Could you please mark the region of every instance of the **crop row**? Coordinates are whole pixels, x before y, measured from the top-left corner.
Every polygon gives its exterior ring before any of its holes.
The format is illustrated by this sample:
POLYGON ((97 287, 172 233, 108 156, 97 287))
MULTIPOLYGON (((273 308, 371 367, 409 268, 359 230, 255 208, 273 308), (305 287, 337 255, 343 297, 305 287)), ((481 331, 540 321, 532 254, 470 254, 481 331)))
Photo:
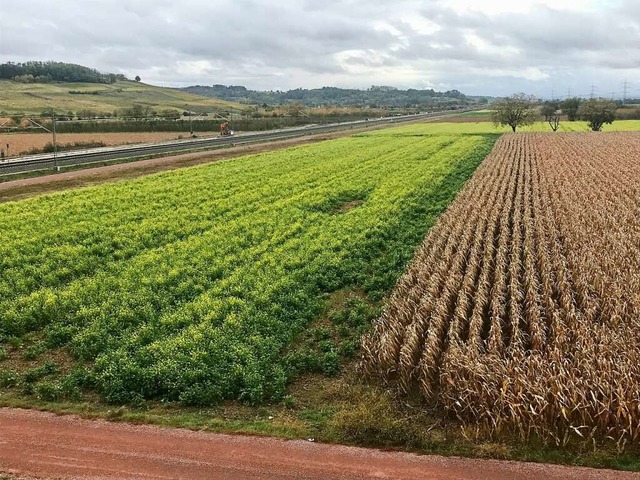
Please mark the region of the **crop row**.
POLYGON ((640 188, 640 135, 635 133, 589 134, 530 134, 504 135, 460 195, 429 233, 411 265, 398 284, 390 302, 365 342, 364 368, 407 392, 416 389, 476 430, 491 434, 515 432, 527 439, 533 435, 565 445, 573 438, 596 440, 612 439, 622 448, 626 443, 637 442, 640 432, 640 278, 638 195, 640 188))

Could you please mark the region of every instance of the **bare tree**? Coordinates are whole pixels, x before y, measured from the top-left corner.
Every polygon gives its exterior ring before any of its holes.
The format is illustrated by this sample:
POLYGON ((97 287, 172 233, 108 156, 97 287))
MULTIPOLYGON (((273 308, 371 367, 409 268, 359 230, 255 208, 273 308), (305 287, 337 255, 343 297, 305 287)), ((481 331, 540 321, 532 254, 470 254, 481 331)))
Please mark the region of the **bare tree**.
POLYGON ((543 103, 541 110, 542 115, 544 116, 545 120, 549 125, 554 132, 558 131, 560 120, 560 107, 559 102, 555 101, 548 101, 543 103))
POLYGON ((289 115, 294 117, 305 116, 304 111, 305 107, 304 106, 301 102, 297 101, 293 102, 286 105, 286 110, 289 115))

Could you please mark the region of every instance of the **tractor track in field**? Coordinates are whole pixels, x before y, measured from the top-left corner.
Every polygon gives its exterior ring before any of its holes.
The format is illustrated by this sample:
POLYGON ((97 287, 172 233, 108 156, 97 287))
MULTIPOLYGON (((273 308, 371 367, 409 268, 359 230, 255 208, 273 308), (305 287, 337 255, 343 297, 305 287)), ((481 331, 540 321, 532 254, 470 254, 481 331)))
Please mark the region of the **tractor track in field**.
POLYGON ((59 415, 29 410, 0 408, 0 477, 66 479, 138 479, 208 478, 232 480, 275 479, 337 480, 364 479, 500 480, 557 479, 614 479, 621 480, 640 479, 640 474, 614 471, 506 461, 449 458, 313 443, 301 440, 293 441, 265 438, 224 435, 186 430, 107 422, 103 420, 85 420, 73 415, 59 415))

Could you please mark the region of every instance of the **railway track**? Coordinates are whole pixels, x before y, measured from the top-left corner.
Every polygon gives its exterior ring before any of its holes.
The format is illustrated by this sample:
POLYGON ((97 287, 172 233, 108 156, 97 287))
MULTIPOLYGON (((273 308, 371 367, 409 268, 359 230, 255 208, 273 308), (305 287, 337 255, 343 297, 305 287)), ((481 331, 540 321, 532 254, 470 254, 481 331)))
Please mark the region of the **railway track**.
POLYGON ((209 150, 233 146, 292 138, 302 136, 320 134, 359 128, 402 123, 422 119, 448 116, 452 113, 431 113, 401 116, 324 125, 314 125, 270 131, 249 133, 228 137, 200 138, 158 143, 121 146, 117 147, 106 147, 49 154, 41 154, 18 157, 0 162, 0 176, 50 170, 58 171, 62 168, 106 162, 182 153, 190 151, 209 150))

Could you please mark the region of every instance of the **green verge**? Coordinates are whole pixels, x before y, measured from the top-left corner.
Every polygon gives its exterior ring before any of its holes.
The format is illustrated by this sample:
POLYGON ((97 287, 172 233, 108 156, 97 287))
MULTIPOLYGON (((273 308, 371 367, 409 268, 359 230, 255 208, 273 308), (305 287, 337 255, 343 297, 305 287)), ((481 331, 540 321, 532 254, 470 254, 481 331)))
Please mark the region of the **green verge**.
MULTIPOLYGON (((485 121, 479 118, 477 122, 466 122, 458 123, 445 121, 419 124, 363 133, 358 136, 410 136, 454 134, 461 135, 477 135, 500 134, 512 132, 510 127, 497 127, 489 121, 485 121)), ((640 131, 640 120, 617 120, 612 124, 603 126, 603 132, 628 131, 640 131)), ((558 132, 586 132, 590 131, 586 122, 580 121, 570 122, 566 121, 561 123, 558 132)), ((536 122, 532 125, 520 128, 517 132, 552 132, 547 122, 536 122)))
POLYGON ((407 401, 399 401, 390 392, 362 381, 350 367, 346 366, 342 374, 335 377, 312 375, 300 377, 289 386, 284 401, 251 407, 237 402, 229 402, 213 407, 189 407, 159 402, 146 402, 140 405, 113 406, 94 398, 86 398, 81 401, 50 401, 7 391, 0 394, 0 406, 35 409, 63 414, 75 414, 88 419, 103 419, 111 421, 162 426, 220 433, 266 436, 405 451, 427 454, 486 458, 562 464, 633 471, 640 471, 640 457, 636 449, 622 454, 611 449, 561 448, 550 445, 532 443, 524 445, 516 439, 504 438, 493 442, 479 441, 463 435, 456 422, 446 419, 436 412, 425 412, 421 406, 407 401))

